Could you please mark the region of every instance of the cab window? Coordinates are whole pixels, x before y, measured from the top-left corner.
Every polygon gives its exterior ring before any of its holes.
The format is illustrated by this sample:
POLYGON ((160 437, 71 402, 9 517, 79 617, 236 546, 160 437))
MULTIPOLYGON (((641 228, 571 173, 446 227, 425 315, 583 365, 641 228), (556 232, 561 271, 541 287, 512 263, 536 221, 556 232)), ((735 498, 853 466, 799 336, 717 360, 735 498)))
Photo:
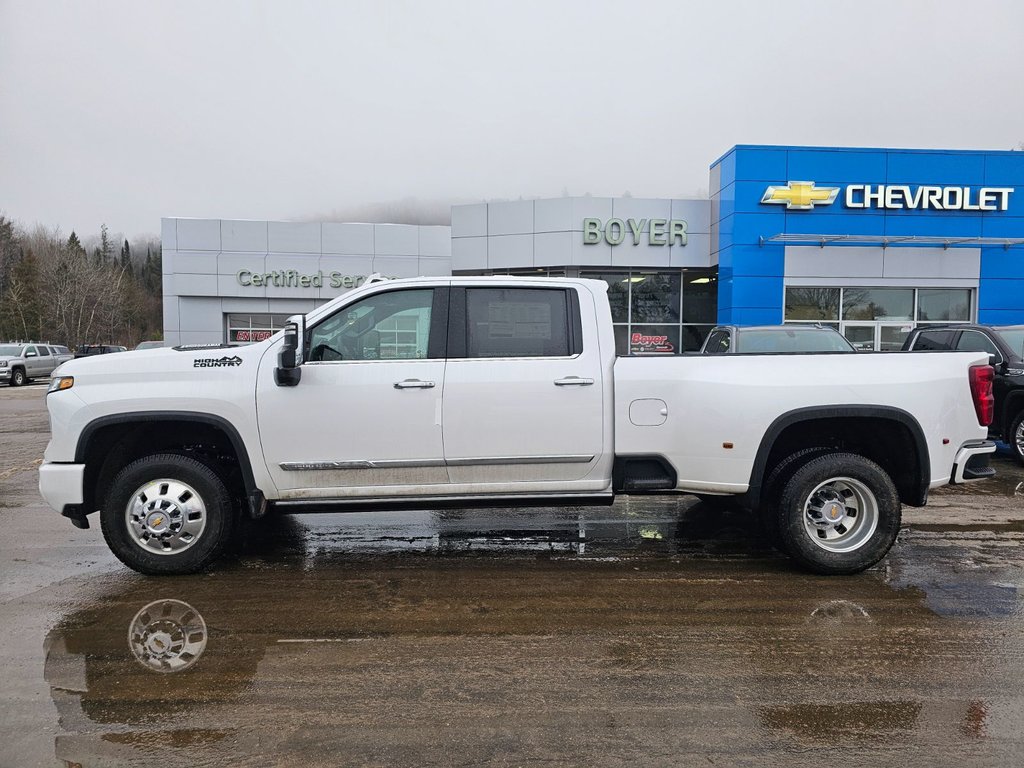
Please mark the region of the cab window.
POLYGON ((568 296, 564 289, 500 288, 466 288, 466 357, 474 358, 569 356, 571 352, 568 296))
POLYGON ((914 344, 913 349, 920 351, 948 351, 952 350, 953 346, 954 331, 946 330, 941 331, 924 331, 919 334, 914 344))
POLYGON ((992 341, 981 332, 968 330, 962 332, 957 347, 957 351, 984 352, 991 355, 995 355, 998 362, 1003 358, 992 341))
POLYGON ((728 352, 730 347, 730 336, 728 331, 721 330, 712 333, 707 342, 705 350, 705 354, 724 354, 728 352))
POLYGON ((430 341, 434 294, 434 289, 392 291, 378 293, 343 308, 314 327, 309 333, 309 361, 314 362, 422 359, 430 357, 430 341))

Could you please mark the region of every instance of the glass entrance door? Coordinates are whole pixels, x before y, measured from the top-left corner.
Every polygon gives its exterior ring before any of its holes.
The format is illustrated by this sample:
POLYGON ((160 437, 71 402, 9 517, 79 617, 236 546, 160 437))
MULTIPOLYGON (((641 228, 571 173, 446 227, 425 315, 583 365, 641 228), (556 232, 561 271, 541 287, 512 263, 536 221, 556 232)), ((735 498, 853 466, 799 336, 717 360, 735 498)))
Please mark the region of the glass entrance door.
POLYGON ((874 351, 876 348, 876 324, 872 323, 857 324, 851 323, 845 323, 843 330, 843 334, 858 351, 874 351))
POLYGON ((899 351, 914 325, 910 322, 888 323, 844 323, 842 329, 843 334, 858 351, 899 351))

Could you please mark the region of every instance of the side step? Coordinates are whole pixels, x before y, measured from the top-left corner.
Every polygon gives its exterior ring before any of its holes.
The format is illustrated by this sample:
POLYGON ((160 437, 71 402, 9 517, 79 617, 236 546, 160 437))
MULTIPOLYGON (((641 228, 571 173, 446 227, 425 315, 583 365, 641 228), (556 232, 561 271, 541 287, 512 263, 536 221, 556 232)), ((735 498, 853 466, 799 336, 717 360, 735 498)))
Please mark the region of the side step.
POLYGON ((610 506, 614 500, 614 493, 603 493, 569 494, 515 494, 493 495, 393 497, 381 498, 280 500, 270 503, 276 513, 291 514, 352 512, 390 510, 416 510, 494 508, 550 507, 580 506, 610 506))
POLYGON ((674 468, 661 456, 633 456, 631 457, 617 457, 613 471, 613 486, 617 491, 638 493, 671 490, 676 487, 677 477, 674 468))

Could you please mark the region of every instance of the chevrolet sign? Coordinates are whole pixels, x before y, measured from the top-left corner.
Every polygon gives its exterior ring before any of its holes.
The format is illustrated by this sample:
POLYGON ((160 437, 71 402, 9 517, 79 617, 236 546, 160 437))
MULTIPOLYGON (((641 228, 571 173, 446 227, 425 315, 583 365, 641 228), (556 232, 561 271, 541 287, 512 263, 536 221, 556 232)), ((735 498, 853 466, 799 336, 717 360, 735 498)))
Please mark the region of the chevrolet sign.
MULTIPOLYGON (((843 200, 845 208, 849 209, 1004 211, 1008 209, 1010 195, 1015 191, 1013 187, 983 187, 975 189, 968 186, 931 186, 851 184, 845 187, 843 200)), ((817 187, 813 181, 790 181, 786 186, 774 185, 767 188, 761 200, 761 204, 784 204, 788 210, 810 210, 819 205, 827 206, 836 201, 840 187, 817 187)))
POLYGON ((848 208, 916 209, 979 211, 1005 211, 1008 207, 1009 198, 1014 189, 1010 187, 983 187, 975 191, 971 187, 948 186, 869 185, 853 184, 846 186, 844 204, 848 208))

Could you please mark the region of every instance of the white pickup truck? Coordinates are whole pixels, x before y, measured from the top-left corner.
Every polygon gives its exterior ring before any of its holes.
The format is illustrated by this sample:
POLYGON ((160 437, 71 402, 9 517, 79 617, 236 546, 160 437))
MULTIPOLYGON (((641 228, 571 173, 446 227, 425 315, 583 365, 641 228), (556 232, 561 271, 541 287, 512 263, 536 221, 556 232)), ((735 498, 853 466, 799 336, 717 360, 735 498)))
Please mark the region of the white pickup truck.
POLYGON ((990 477, 988 427, 992 414, 992 369, 982 353, 673 356, 617 358, 605 282, 591 280, 453 277, 371 281, 304 316, 295 316, 284 331, 253 346, 162 349, 69 362, 56 371, 47 397, 52 433, 38 477, 45 500, 80 528, 97 509, 105 539, 117 557, 134 570, 152 574, 193 572, 209 565, 229 541, 240 518, 268 513, 457 507, 609 504, 616 494, 687 492, 710 502, 730 499, 762 519, 767 535, 801 565, 818 573, 854 573, 879 562, 893 543, 900 527, 901 505, 923 506, 931 488, 990 477))

